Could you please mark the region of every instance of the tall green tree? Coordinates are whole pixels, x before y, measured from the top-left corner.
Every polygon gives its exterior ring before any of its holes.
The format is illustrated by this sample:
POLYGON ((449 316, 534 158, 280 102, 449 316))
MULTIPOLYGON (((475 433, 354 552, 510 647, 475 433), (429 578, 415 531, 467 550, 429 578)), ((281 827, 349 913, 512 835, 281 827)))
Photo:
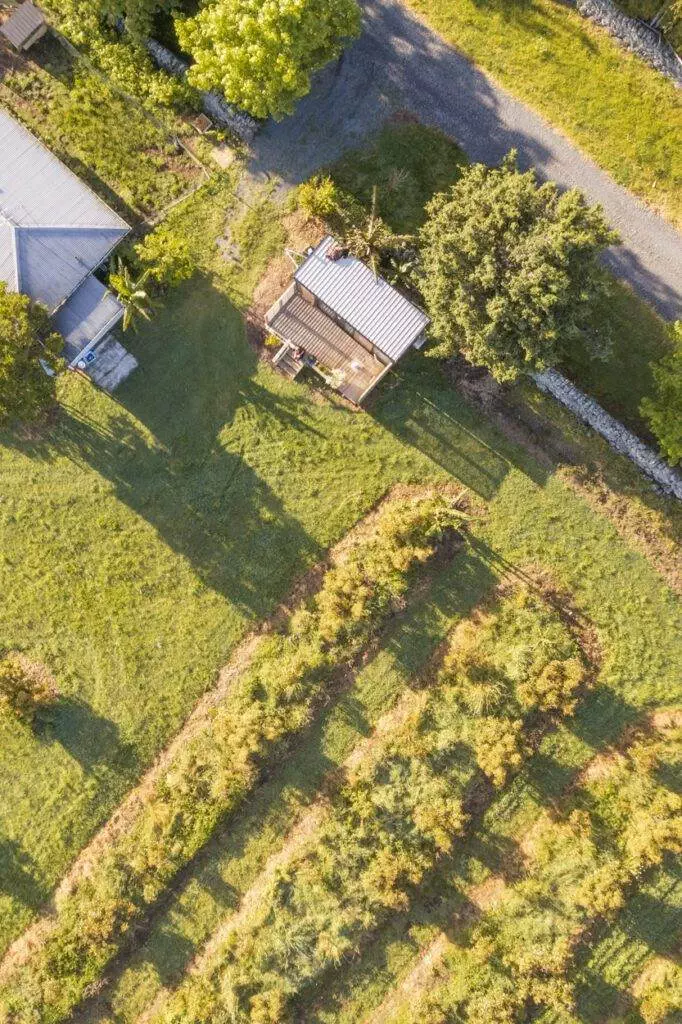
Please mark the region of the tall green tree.
POLYGON ((673 464, 682 463, 682 321, 678 321, 669 327, 673 348, 653 369, 655 392, 653 396, 642 400, 641 409, 666 456, 673 464))
POLYGON ((64 341, 59 334, 51 330, 47 313, 43 308, 35 304, 25 295, 9 291, 6 282, 0 280, 0 421, 35 419, 54 402, 56 373, 61 365, 60 354, 64 341))
POLYGON ((309 91, 311 74, 341 53, 345 40, 358 35, 360 28, 360 13, 356 0, 217 0, 203 7, 194 18, 177 20, 177 34, 184 49, 191 54, 195 62, 188 75, 190 83, 202 89, 220 89, 227 99, 256 117, 281 117, 291 112, 296 101, 309 91))
POLYGON ((560 194, 554 183, 538 184, 533 172, 520 173, 516 165, 516 154, 512 151, 497 169, 473 164, 446 193, 438 195, 427 205, 427 219, 421 233, 423 273, 422 290, 439 344, 434 352, 444 355, 461 352, 473 363, 487 366, 499 381, 515 380, 520 374, 557 365, 571 346, 581 344, 594 355, 605 355, 611 342, 607 319, 595 315, 596 306, 608 296, 608 277, 597 257, 619 238, 608 226, 600 206, 589 207, 576 189, 560 194))

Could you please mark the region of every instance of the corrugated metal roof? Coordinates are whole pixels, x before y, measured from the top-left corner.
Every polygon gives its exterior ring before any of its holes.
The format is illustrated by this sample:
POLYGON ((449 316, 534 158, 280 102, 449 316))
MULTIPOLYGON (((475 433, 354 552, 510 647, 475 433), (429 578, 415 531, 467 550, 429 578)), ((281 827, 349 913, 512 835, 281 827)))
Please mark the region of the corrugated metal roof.
POLYGON ((426 314, 380 277, 375 279, 373 271, 359 260, 352 257, 331 260, 325 255, 336 242, 331 236, 326 236, 295 272, 295 280, 307 289, 351 327, 374 345, 392 361, 397 360, 419 337, 429 322, 426 314))
POLYGON ((25 2, 19 5, 11 15, 0 27, 0 31, 14 47, 21 48, 37 29, 45 24, 45 18, 41 11, 32 4, 29 0, 25 0, 25 2))
POLYGON ((52 320, 54 327, 65 338, 64 356, 70 362, 77 358, 85 346, 113 327, 123 314, 123 307, 116 297, 93 276, 89 276, 61 307, 52 320))
POLYGON ((108 255, 129 230, 129 226, 21 124, 4 111, 0 109, 0 276, 11 289, 22 291, 54 312, 81 283, 108 255))

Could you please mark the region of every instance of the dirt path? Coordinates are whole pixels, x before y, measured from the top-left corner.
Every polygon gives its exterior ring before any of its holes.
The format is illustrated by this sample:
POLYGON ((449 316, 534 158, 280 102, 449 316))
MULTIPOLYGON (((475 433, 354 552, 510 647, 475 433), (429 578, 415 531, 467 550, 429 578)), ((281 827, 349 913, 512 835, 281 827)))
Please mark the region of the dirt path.
POLYGON ((395 111, 406 108, 422 122, 437 127, 456 140, 472 160, 496 164, 509 149, 517 148, 522 166, 534 166, 541 177, 557 181, 562 188, 579 187, 591 201, 601 203, 611 224, 617 229, 624 243, 610 251, 607 261, 613 270, 670 320, 682 316, 682 234, 619 185, 569 141, 533 111, 507 93, 396 0, 364 0, 364 34, 336 63, 324 69, 316 78, 312 92, 299 103, 293 116, 266 126, 253 143, 252 171, 276 174, 291 185, 337 159, 347 149, 358 146, 395 111))

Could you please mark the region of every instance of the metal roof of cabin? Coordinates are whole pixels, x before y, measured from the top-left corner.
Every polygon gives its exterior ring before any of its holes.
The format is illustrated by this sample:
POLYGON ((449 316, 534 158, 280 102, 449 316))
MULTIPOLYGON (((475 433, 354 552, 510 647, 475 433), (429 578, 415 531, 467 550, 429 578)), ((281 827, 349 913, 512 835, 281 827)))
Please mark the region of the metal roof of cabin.
POLYGON ((40 27, 45 24, 45 18, 41 11, 28 0, 16 7, 10 16, 0 27, 0 31, 14 47, 21 48, 40 27))
POLYGON ((123 306, 115 296, 95 277, 90 274, 61 307, 55 315, 52 322, 54 327, 64 338, 64 356, 71 363, 77 358, 85 347, 113 328, 123 315, 123 306))
POLYGON ((294 275, 295 280, 392 361, 396 361, 419 337, 429 322, 428 316, 381 277, 376 277, 371 269, 355 257, 344 257, 334 260, 328 258, 327 252, 338 243, 330 236, 326 236, 298 268, 294 275))
POLYGON ((57 310, 91 272, 104 261, 115 246, 129 231, 129 226, 21 124, 4 111, 0 109, 0 279, 5 280, 10 289, 23 292, 46 306, 51 313, 57 310))

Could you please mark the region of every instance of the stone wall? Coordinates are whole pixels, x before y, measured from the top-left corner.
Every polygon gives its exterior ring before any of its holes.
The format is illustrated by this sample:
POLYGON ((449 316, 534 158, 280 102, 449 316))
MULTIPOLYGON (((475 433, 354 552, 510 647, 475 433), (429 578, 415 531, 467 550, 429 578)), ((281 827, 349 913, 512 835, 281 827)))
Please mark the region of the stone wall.
MULTIPOLYGON (((200 93, 204 112, 219 125, 228 129, 245 141, 250 141, 254 136, 259 126, 258 122, 249 115, 231 105, 218 93, 214 91, 200 93)), ((148 39, 146 45, 149 53, 156 64, 171 75, 181 78, 186 75, 189 65, 170 50, 154 39, 148 39)))
POLYGON ((682 500, 682 473, 672 468, 640 439, 611 416, 595 401, 587 396, 568 380, 555 370, 547 370, 533 375, 538 386, 544 391, 549 393, 581 419, 603 436, 616 451, 627 456, 665 492, 682 500))
POLYGON ((622 42, 631 50, 681 87, 682 83, 682 62, 674 50, 663 38, 636 19, 626 14, 611 0, 576 0, 576 5, 581 14, 593 20, 622 42))

